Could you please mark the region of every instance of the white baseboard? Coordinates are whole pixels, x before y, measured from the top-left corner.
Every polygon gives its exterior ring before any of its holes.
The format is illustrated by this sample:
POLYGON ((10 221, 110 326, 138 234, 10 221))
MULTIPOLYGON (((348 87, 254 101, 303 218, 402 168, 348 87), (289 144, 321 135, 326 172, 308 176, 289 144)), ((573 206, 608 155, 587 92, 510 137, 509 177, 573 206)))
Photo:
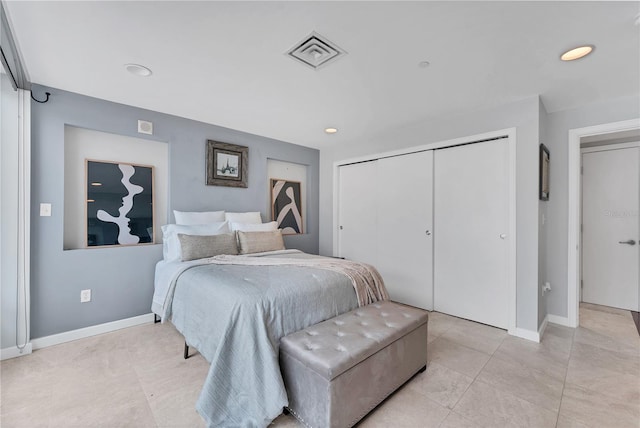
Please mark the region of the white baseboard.
POLYGON ((539 332, 520 328, 516 328, 514 329, 509 331, 508 333, 514 336, 518 337, 535 342, 539 343, 540 341, 540 337, 541 337, 539 332))
POLYGON ((548 313, 543 320, 538 330, 538 334, 539 340, 541 340, 544 334, 544 332, 547 327, 548 323, 548 313))
POLYGON ((548 313, 547 318, 549 323, 557 324, 563 326, 570 327, 574 327, 569 321, 568 317, 565 317, 549 314, 548 313))
POLYGON ((25 347, 21 350, 16 346, 11 347, 0 350, 0 360, 4 360, 18 357, 28 355, 32 353, 32 343, 27 343, 25 347))
POLYGON ((97 325, 70 331, 35 339, 31 341, 34 350, 72 341, 97 335, 114 331, 125 328, 153 322, 154 320, 154 314, 151 313, 134 317, 97 325))

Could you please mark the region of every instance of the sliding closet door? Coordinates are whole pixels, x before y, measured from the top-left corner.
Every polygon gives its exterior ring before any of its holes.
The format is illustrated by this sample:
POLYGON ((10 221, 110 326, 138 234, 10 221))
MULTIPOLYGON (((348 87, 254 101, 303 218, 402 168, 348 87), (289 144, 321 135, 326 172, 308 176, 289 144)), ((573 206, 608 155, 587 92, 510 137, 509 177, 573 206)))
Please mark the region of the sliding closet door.
POLYGON ((502 328, 508 328, 507 250, 508 212, 508 143, 506 138, 492 141, 437 150, 434 156, 434 309, 438 311, 502 328))
POLYGON ((433 151, 415 153, 378 160, 378 260, 377 267, 383 277, 392 300, 429 310, 433 309, 432 267, 433 259, 432 235, 433 179, 433 151))
POLYGON ((354 260, 376 265, 377 261, 377 192, 376 188, 377 180, 377 160, 355 164, 347 165, 339 167, 339 189, 338 212, 339 225, 338 244, 338 255, 347 259, 354 260))

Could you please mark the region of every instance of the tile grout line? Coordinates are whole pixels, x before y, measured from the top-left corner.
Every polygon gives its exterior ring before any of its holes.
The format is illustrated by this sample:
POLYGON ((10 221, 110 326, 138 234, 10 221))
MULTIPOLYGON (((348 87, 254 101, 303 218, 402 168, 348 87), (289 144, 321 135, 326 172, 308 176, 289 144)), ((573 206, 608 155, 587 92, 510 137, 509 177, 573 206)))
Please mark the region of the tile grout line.
POLYGON ((575 342, 575 335, 576 331, 579 325, 574 331, 571 337, 571 346, 569 352, 569 356, 567 360, 567 367, 564 378, 563 382, 561 395, 560 400, 560 404, 557 415, 556 419, 556 423, 555 427, 557 428, 562 407, 562 403, 564 399, 564 393, 566 386, 566 380, 568 376, 569 364, 570 364, 574 346, 575 342))

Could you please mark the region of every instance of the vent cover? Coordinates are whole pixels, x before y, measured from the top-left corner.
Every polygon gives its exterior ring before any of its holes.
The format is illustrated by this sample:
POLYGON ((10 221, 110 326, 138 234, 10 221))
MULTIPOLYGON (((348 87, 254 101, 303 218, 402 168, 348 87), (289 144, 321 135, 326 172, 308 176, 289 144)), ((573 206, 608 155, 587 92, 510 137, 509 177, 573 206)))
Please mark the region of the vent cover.
POLYGON ((287 52, 287 55, 304 64, 314 69, 317 69, 345 54, 346 52, 325 38, 315 32, 313 32, 287 52))

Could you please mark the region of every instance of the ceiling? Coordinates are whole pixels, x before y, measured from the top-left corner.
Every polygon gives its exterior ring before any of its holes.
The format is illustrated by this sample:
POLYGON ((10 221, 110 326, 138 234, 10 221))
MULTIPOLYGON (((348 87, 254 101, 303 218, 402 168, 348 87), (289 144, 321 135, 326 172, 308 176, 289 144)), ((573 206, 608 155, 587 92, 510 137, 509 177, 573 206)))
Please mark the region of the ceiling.
POLYGON ((548 112, 573 108, 602 99, 640 94, 640 26, 636 25, 640 2, 512 2, 346 1, 304 2, 186 2, 182 1, 104 2, 5 2, 16 40, 31 82, 317 148, 366 140, 375 134, 415 122, 487 108, 539 94, 548 112), (286 56, 286 52, 314 30, 348 53, 316 71, 286 56), (567 64, 558 59, 564 50, 583 44, 596 45, 593 55, 567 64), (129 74, 124 67, 126 63, 142 64, 153 70, 153 76, 145 78, 129 74), (329 136, 322 131, 328 126, 339 128, 339 132, 329 136), (425 68, 417 66, 422 60, 431 63, 425 68))

